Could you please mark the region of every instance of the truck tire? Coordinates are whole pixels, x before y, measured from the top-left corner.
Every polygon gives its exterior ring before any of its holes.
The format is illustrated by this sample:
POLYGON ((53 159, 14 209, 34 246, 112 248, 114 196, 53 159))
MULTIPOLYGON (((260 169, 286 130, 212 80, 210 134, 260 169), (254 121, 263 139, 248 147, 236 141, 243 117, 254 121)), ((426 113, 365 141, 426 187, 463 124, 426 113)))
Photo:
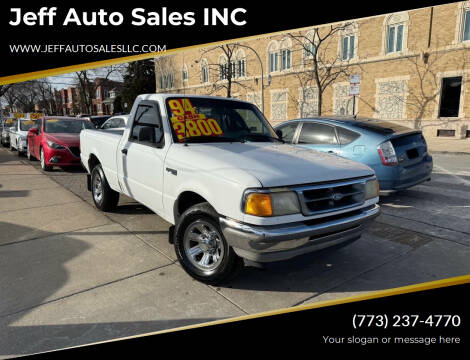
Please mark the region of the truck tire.
POLYGON ((102 211, 109 211, 115 209, 119 201, 119 193, 111 189, 107 181, 104 173, 100 164, 97 164, 93 169, 91 173, 91 189, 94 203, 97 208, 102 211))
POLYGON ((180 263, 187 273, 197 280, 210 285, 215 285, 234 278, 243 267, 243 261, 228 244, 220 228, 217 212, 206 202, 192 206, 184 212, 178 220, 174 232, 174 245, 176 254, 180 263))

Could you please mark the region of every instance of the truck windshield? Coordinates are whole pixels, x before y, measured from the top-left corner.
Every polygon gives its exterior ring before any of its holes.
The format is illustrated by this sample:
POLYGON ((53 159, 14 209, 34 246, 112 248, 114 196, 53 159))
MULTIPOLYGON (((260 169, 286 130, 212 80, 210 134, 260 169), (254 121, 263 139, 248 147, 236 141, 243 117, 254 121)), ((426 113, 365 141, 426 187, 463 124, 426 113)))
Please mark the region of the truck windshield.
POLYGON ((24 121, 20 121, 20 130, 24 131, 28 131, 30 128, 34 126, 35 122, 36 121, 30 120, 22 120, 24 121))
POLYGON ((44 131, 47 133, 80 133, 84 129, 94 129, 92 123, 86 120, 76 120, 54 119, 46 119, 45 124, 44 131))
POLYGON ((280 141, 272 128, 267 122, 259 110, 253 105, 248 103, 236 101, 220 99, 200 98, 168 98, 166 102, 167 111, 172 125, 172 129, 174 140, 180 142, 225 142, 240 141, 267 142, 280 141))

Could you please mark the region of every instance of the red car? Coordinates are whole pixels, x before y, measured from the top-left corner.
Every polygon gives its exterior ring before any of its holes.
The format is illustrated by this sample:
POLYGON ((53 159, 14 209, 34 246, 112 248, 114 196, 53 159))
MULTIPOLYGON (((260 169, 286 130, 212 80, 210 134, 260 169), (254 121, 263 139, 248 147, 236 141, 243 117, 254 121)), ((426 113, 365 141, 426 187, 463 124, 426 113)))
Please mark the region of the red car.
POLYGON ((27 137, 27 156, 31 161, 35 158, 41 160, 41 168, 46 171, 52 170, 53 166, 80 166, 80 133, 82 129, 94 129, 94 125, 87 120, 73 117, 51 116, 40 118, 34 127, 29 130, 27 137))

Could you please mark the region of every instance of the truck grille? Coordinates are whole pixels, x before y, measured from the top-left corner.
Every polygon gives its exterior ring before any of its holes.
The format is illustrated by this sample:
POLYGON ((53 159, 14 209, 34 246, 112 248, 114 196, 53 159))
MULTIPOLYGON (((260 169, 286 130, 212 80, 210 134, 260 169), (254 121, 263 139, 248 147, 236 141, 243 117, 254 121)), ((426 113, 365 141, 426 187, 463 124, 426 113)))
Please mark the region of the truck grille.
POLYGON ((80 148, 78 147, 69 147, 70 152, 76 157, 80 157, 80 148))
POLYGON ((365 184, 370 178, 315 185, 304 186, 293 189, 298 193, 303 215, 308 216, 337 211, 362 205, 365 200, 365 184))

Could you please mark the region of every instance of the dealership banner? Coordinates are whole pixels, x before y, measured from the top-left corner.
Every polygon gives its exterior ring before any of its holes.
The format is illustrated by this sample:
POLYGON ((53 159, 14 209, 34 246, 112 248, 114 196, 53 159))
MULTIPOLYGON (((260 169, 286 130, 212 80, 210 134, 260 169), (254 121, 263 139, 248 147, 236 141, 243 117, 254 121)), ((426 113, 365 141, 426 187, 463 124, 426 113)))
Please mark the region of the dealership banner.
POLYGON ((194 3, 164 2, 134 2, 122 5, 109 1, 100 1, 87 5, 82 2, 65 3, 56 1, 30 2, 21 1, 3 2, 0 6, 1 55, 0 82, 15 81, 9 76, 109 59, 128 57, 138 58, 150 53, 161 53, 169 50, 208 43, 258 35, 355 18, 367 17, 385 13, 447 3, 443 1, 386 2, 376 6, 362 7, 359 2, 342 1, 331 4, 314 3, 307 5, 302 3, 284 4, 281 10, 275 4, 256 4, 251 1, 242 0, 235 2, 206 1, 194 3))

